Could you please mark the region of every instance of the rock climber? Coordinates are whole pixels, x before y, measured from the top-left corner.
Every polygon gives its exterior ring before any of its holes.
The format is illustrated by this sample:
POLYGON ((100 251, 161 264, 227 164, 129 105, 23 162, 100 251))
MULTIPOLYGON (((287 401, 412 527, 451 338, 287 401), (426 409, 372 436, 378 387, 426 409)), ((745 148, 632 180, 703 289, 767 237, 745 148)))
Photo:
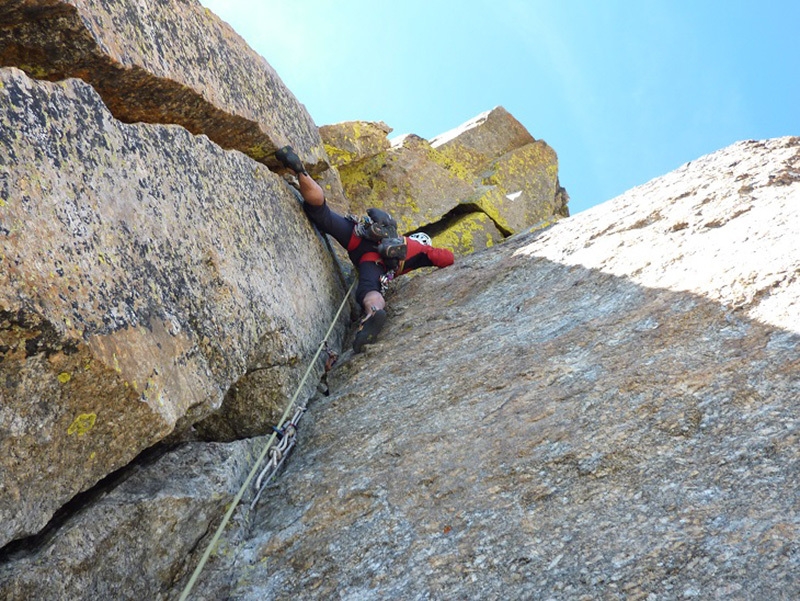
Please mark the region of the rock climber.
POLYGON ((432 266, 441 268, 454 264, 454 255, 449 249, 431 247, 428 235, 409 237, 398 235, 396 222, 387 212, 374 208, 367 210, 367 216, 360 218, 342 216, 331 210, 325 199, 323 190, 309 174, 291 146, 285 146, 276 152, 276 159, 285 167, 295 173, 304 202, 303 207, 310 219, 323 233, 330 234, 345 249, 358 271, 358 284, 356 288, 356 300, 363 309, 363 315, 354 339, 353 348, 356 353, 360 353, 366 344, 371 344, 376 340, 386 321, 385 301, 382 287, 392 278, 418 268, 432 266))

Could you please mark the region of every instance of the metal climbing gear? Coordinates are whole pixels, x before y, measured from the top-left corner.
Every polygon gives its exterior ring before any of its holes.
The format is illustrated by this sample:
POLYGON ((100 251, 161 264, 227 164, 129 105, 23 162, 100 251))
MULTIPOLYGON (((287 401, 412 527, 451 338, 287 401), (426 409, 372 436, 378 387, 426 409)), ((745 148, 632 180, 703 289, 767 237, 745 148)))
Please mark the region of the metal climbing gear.
POLYGON ((360 219, 349 217, 347 218, 356 221, 356 233, 359 237, 368 239, 374 242, 379 242, 386 238, 398 238, 397 225, 394 219, 387 212, 374 208, 369 208, 366 215, 360 219))
POLYGON ((395 277, 395 270, 391 270, 380 276, 380 291, 381 295, 385 296, 388 291, 390 283, 395 277))
MULTIPOLYGON (((217 529, 180 596, 178 601, 186 601, 190 593, 229 521, 266 457, 278 436, 274 430, 238 492, 230 504, 217 529)), ((347 303, 347 302, 357 283, 357 279, 352 282, 341 303, 322 341, 318 347, 305 372, 276 429, 281 430, 290 412, 295 405, 296 401, 317 361, 347 303)), ((297 408, 295 415, 302 409, 301 416, 306 408, 297 408)))
POLYGON ((277 442, 273 443, 268 452, 269 457, 269 461, 261 472, 256 480, 255 488, 257 492, 250 506, 250 510, 254 509, 263 491, 278 472, 296 443, 297 426, 300 419, 306 411, 306 406, 297 408, 291 420, 282 427, 277 427, 273 426, 273 431, 277 438, 277 442))

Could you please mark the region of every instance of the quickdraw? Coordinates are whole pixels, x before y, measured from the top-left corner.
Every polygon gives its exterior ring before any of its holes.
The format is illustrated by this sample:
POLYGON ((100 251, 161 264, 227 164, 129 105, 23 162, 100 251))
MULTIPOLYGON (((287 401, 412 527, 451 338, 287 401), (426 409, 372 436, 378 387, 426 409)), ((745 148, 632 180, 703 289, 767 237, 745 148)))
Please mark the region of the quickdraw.
POLYGON ((271 427, 276 436, 276 440, 270 447, 268 451, 269 460, 267 464, 257 477, 255 485, 257 493, 249 508, 254 509, 263 491, 278 472, 296 443, 297 428, 299 420, 306 411, 306 407, 298 407, 295 412, 293 418, 282 427, 271 427))
POLYGON ((390 270, 380 277, 381 294, 385 296, 389 288, 390 283, 394 279, 395 275, 395 270, 390 270))
MULTIPOLYGON (((291 410, 294 406, 328 339, 344 309, 351 294, 355 289, 358 280, 354 280, 347 291, 321 343, 318 347, 285 410, 279 424, 262 450, 233 500, 228 504, 228 508, 187 583, 178 601, 186 601, 210 556, 221 537, 224 530, 267 455, 270 455, 269 465, 273 465, 272 473, 268 474, 270 479, 275 472, 285 459, 290 447, 295 445, 297 422, 305 411, 305 407, 298 407, 289 423, 293 425, 292 435, 289 429, 283 427, 291 410), (285 432, 278 444, 273 444, 277 438, 277 431, 285 432), (277 445, 277 450, 272 450, 277 445)), ((268 470, 262 470, 262 474, 266 476, 268 470)), ((262 482, 261 490, 267 484, 262 482)))

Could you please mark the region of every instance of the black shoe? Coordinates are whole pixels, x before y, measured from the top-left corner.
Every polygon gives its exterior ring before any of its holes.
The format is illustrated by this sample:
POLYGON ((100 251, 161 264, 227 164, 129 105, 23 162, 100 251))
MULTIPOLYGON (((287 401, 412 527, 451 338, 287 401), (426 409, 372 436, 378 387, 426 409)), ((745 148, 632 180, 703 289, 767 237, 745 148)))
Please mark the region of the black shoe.
POLYGON ((307 174, 306 170, 298 156, 291 146, 286 146, 276 151, 275 155, 276 159, 285 167, 293 170, 296 174, 305 173, 307 174))
POLYGON ((353 347, 355 353, 360 353, 365 345, 375 342, 387 319, 387 313, 383 310, 379 310, 374 312, 371 316, 362 322, 355 336, 353 347))

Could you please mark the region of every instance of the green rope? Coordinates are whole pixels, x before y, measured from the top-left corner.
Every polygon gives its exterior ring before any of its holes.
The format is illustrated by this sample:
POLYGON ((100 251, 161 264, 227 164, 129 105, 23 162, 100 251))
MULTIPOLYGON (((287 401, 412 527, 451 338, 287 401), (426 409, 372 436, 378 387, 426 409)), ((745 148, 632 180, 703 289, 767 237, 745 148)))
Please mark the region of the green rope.
MULTIPOLYGON (((185 601, 191 591, 210 556, 214 547, 218 542, 224 529, 265 458, 278 433, 273 432, 243 484, 235 497, 212 538, 178 601, 185 601)), ((284 413, 277 427, 279 431, 287 419, 303 387, 338 320, 356 284, 357 278, 351 285, 319 346, 284 413)))

